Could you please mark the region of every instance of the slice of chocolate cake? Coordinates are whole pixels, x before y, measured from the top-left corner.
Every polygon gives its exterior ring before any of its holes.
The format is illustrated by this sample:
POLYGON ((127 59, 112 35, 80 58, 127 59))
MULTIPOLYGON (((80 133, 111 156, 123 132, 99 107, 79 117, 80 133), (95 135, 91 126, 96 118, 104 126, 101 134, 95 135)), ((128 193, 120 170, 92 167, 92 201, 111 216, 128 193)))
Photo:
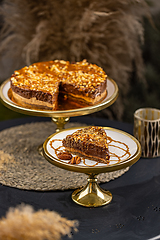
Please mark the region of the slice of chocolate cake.
POLYGON ((105 131, 102 127, 90 126, 92 127, 81 128, 83 129, 78 130, 72 134, 65 137, 62 142, 63 145, 67 151, 71 152, 89 159, 104 163, 109 163, 109 154, 107 140, 107 135, 105 131))
POLYGON ((33 64, 28 67, 25 67, 19 70, 15 71, 12 75, 10 80, 11 84, 12 93, 12 97, 15 102, 22 106, 35 109, 43 109, 52 110, 56 109, 57 105, 57 101, 59 92, 59 85, 60 83, 56 76, 53 77, 53 73, 51 69, 53 63, 52 64, 52 61, 48 62, 44 62, 33 64))

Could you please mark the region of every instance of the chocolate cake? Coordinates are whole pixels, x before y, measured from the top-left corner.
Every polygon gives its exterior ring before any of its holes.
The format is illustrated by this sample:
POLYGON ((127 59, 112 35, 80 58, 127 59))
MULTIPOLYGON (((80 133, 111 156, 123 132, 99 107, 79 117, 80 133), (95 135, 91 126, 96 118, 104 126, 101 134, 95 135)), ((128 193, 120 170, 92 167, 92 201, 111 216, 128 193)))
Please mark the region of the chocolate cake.
POLYGON ((94 64, 89 63, 85 60, 81 61, 82 62, 70 63, 69 61, 59 60, 54 60, 56 61, 41 62, 30 65, 14 72, 10 79, 11 84, 12 96, 14 101, 23 106, 38 109, 43 109, 56 110, 60 99, 64 99, 67 101, 71 101, 78 106, 94 105, 102 100, 106 96, 107 92, 106 88, 107 86, 107 76, 101 68, 94 64))
POLYGON ((66 150, 72 153, 78 154, 80 156, 100 162, 105 163, 109 163, 109 154, 107 142, 107 135, 104 129, 101 127, 91 126, 93 127, 86 127, 76 131, 72 134, 67 136, 63 139, 62 143, 66 150))

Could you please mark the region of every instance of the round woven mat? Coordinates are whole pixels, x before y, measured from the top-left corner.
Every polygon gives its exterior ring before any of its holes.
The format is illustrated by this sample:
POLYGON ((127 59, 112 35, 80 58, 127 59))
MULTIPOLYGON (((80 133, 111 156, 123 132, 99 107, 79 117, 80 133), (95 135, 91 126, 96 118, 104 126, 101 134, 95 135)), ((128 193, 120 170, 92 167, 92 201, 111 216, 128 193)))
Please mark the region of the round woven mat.
MULTIPOLYGON (((87 182, 87 177, 85 174, 68 171, 57 167, 49 163, 45 158, 40 155, 38 151, 38 147, 45 141, 48 136, 55 132, 55 126, 53 122, 37 122, 18 126, 7 129, 0 132, 0 183, 7 186, 19 188, 19 189, 32 190, 46 191, 51 190, 58 190, 73 189, 84 186, 87 182)), ((107 182, 111 180, 120 176, 130 169, 129 167, 118 171, 107 173, 103 173, 98 175, 98 179, 99 183, 103 182, 107 182)), ((68 123, 65 128, 71 127, 82 126, 82 124, 78 123, 68 123)))

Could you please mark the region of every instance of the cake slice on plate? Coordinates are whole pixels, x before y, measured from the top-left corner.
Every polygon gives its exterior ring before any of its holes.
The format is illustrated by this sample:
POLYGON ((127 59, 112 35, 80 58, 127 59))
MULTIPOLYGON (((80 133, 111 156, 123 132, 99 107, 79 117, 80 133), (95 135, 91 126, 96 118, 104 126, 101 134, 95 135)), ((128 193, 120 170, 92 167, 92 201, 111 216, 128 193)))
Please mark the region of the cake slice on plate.
POLYGON ((105 164, 109 163, 109 153, 107 141, 107 135, 105 131, 102 127, 92 126, 91 127, 87 127, 80 129, 76 131, 72 134, 68 135, 63 139, 62 143, 66 150, 70 152, 78 155, 88 159, 94 160, 98 162, 105 163, 105 164))

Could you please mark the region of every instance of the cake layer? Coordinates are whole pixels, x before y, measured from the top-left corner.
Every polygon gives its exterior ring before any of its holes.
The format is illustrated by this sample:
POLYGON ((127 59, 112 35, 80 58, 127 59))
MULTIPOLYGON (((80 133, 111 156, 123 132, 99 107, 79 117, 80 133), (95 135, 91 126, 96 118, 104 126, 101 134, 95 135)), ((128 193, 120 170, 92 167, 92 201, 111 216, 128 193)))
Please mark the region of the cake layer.
POLYGON ((44 107, 54 110, 57 105, 58 98, 59 94, 64 95, 67 101, 74 99, 76 105, 79 101, 81 103, 78 105, 93 105, 99 102, 106 96, 107 92, 106 88, 107 86, 107 76, 103 70, 95 64, 91 64, 84 60, 80 62, 72 63, 67 62, 69 61, 58 60, 53 61, 36 63, 22 69, 15 71, 10 80, 11 82, 11 87, 14 97, 15 101, 19 101, 17 103, 23 105, 27 103, 32 104, 38 108, 44 107), (29 100, 24 100, 25 99, 31 99, 29 100), (17 96, 18 94, 21 98, 17 96))
POLYGON ((106 133, 103 128, 99 127, 91 126, 93 127, 88 127, 78 130, 72 134, 71 135, 67 135, 65 139, 63 139, 62 143, 66 150, 72 153, 81 154, 79 155, 96 161, 106 163, 106 165, 109 161, 109 154, 107 142, 107 137, 106 133))
POLYGON ((39 100, 36 99, 36 97, 29 98, 25 98, 18 94, 12 91, 11 96, 12 96, 12 100, 22 106, 27 108, 34 109, 42 109, 51 110, 56 109, 57 105, 56 107, 56 102, 55 102, 52 104, 47 101, 46 102, 39 100))
POLYGON ((60 85, 60 90, 61 94, 65 95, 69 100, 74 100, 78 99, 81 103, 82 105, 85 104, 89 105, 93 105, 99 102, 105 98, 107 93, 106 90, 106 81, 105 81, 91 91, 89 88, 87 93, 86 90, 87 89, 79 90, 81 89, 76 86, 70 85, 69 84, 67 85, 66 83, 62 85, 60 85))

